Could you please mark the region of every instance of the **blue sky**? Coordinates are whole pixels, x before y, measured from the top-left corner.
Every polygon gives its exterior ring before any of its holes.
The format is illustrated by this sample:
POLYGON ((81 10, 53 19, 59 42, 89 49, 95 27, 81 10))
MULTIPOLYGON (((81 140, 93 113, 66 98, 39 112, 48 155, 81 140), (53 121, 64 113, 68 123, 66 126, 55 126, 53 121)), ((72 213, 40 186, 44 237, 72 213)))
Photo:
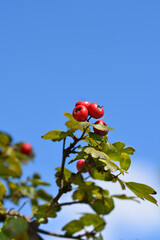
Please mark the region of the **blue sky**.
MULTIPOLYGON (((160 18, 159 14, 160 8, 160 2, 155 0, 149 1, 129 1, 125 0, 103 1, 88 0, 76 1, 71 0, 65 1, 37 1, 0 1, 0 82, 1 92, 0 96, 1 108, 0 129, 11 134, 16 142, 22 140, 33 144, 36 155, 35 162, 29 166, 25 167, 25 174, 31 174, 38 170, 46 181, 53 182, 53 192, 56 192, 53 175, 55 167, 60 166, 61 156, 61 144, 44 141, 39 137, 50 130, 58 129, 65 130, 63 112, 72 112, 75 102, 82 100, 88 100, 104 106, 105 114, 103 118, 109 126, 114 127, 116 131, 108 133, 111 142, 120 140, 136 148, 136 153, 131 164, 138 169, 142 180, 147 179, 147 184, 153 183, 153 187, 158 186, 160 166, 159 162, 160 154, 159 149, 160 137, 160 113, 159 106, 160 74, 159 70, 160 62, 160 18), (145 171, 149 172, 145 179, 145 171)), ((128 226, 127 236, 123 235, 124 231, 122 227, 116 226, 119 238, 111 235, 110 240, 123 238, 123 240, 134 239, 146 240, 151 238, 155 232, 154 240, 159 239, 160 231, 154 224, 152 233, 146 233, 142 230, 133 236, 132 225, 128 226)), ((71 169, 76 170, 73 164, 71 169)))

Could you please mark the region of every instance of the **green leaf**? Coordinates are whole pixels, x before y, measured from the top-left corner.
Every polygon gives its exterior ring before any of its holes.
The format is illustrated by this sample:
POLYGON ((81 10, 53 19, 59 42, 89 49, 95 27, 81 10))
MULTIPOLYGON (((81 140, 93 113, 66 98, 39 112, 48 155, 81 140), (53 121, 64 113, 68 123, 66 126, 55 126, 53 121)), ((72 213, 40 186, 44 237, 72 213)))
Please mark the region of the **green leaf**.
POLYGON ((124 182, 120 179, 118 178, 117 180, 121 186, 122 190, 125 190, 125 186, 124 182))
POLYGON ((16 172, 11 169, 9 169, 9 168, 5 166, 4 162, 0 161, 0 173, 1 177, 5 178, 9 177, 13 177, 13 178, 17 177, 17 176, 16 172))
POLYGON ((36 193, 36 197, 40 198, 46 201, 51 201, 52 200, 52 196, 47 193, 42 189, 39 189, 36 193))
POLYGON ((102 200, 98 199, 94 201, 94 202, 90 204, 93 210, 96 211, 97 214, 101 215, 101 214, 103 215, 108 214, 112 211, 114 207, 114 203, 112 198, 106 198, 102 200))
POLYGON ((11 199, 16 205, 18 203, 19 199, 21 196, 20 188, 18 184, 11 182, 8 181, 8 186, 10 190, 11 199))
POLYGON ((121 153, 120 167, 124 170, 127 171, 129 169, 131 162, 131 160, 128 154, 126 153, 121 153))
POLYGON ((14 171, 17 175, 17 176, 21 176, 22 172, 21 166, 19 161, 18 160, 18 159, 13 156, 9 156, 11 157, 6 158, 6 162, 8 163, 8 167, 9 169, 14 171))
POLYGON ((103 229, 105 225, 104 219, 100 217, 100 216, 96 214, 95 214, 88 213, 84 214, 84 216, 80 218, 81 221, 83 225, 88 226, 92 225, 93 226, 94 226, 96 232, 98 232, 102 230, 103 230, 103 229))
POLYGON ((139 203, 139 201, 135 199, 137 198, 132 196, 129 197, 124 194, 120 194, 122 195, 112 195, 112 197, 124 200, 133 200, 139 203))
POLYGON ((71 120, 67 121, 66 120, 65 126, 66 124, 67 128, 69 128, 71 132, 73 132, 79 129, 79 130, 83 131, 83 130, 82 126, 81 128, 78 121, 76 121, 72 115, 72 114, 65 112, 64 115, 65 116, 71 120))
POLYGON ((95 140, 90 137, 85 137, 83 140, 83 141, 88 142, 91 146, 96 147, 98 144, 95 140))
MULTIPOLYGON (((63 174, 65 178, 65 181, 68 181, 72 174, 72 172, 66 168, 64 168, 63 174)), ((57 167, 56 169, 60 174, 61 170, 61 167, 57 167)), ((56 176, 57 176, 57 175, 56 174, 56 176)))
POLYGON ((36 187, 40 185, 46 186, 50 186, 52 184, 42 181, 42 179, 33 178, 31 181, 32 182, 34 187, 36 187))
POLYGON ((135 151, 136 150, 132 147, 128 147, 122 150, 124 151, 124 152, 130 155, 133 155, 135 151))
POLYGON ((85 195, 85 191, 81 189, 79 189, 75 191, 72 195, 73 200, 77 200, 82 201, 84 199, 85 195))
POLYGON ((90 132, 89 135, 89 137, 96 141, 101 141, 103 137, 92 132, 90 132))
POLYGON ((80 122, 80 126, 85 127, 92 126, 92 127, 102 131, 111 130, 111 131, 115 130, 115 129, 108 126, 107 126, 100 124, 95 124, 88 122, 80 122))
POLYGON ((36 195, 35 188, 31 186, 22 186, 21 185, 20 190, 23 195, 32 199, 35 198, 36 195))
POLYGON ((3 231, 10 236, 13 237, 19 234, 20 234, 26 230, 27 230, 28 226, 28 224, 26 220, 22 217, 13 217, 15 218, 10 218, 6 220, 4 225, 3 227, 3 231))
POLYGON ((126 143, 120 142, 115 142, 117 143, 113 143, 112 146, 115 148, 110 150, 112 151, 108 151, 107 153, 110 158, 111 159, 115 161, 121 161, 121 160, 123 157, 122 153, 129 154, 134 154, 135 150, 134 148, 130 147, 124 148, 125 144, 126 143))
POLYGON ((64 114, 62 114, 71 120, 73 120, 77 122, 74 118, 72 114, 70 113, 64 112, 64 114))
POLYGON ((105 170, 109 170, 113 172, 118 171, 116 170, 120 170, 118 166, 114 163, 111 161, 107 159, 100 159, 98 160, 106 164, 105 169, 105 170))
POLYGON ((99 234, 99 237, 98 235, 97 240, 103 240, 103 238, 101 234, 99 234))
POLYGON ((115 129, 108 126, 107 126, 100 124, 95 124, 88 122, 79 122, 80 127, 85 128, 91 126, 94 128, 98 129, 99 130, 105 131, 106 130, 115 130, 115 129))
POLYGON ((0 199, 1 201, 6 193, 6 190, 4 185, 0 182, 0 199))
POLYGON ((157 201, 154 197, 150 196, 156 194, 156 191, 152 188, 151 187, 144 184, 133 182, 125 182, 126 186, 140 198, 143 199, 145 199, 157 205, 157 201))
POLYGON ((67 113, 65 111, 64 116, 65 116, 70 119, 70 120, 65 123, 66 126, 72 130, 70 131, 74 131, 80 129, 82 132, 84 129, 85 128, 89 128, 87 127, 91 126, 97 129, 102 130, 114 130, 114 128, 111 128, 111 127, 100 124, 95 124, 88 122, 79 122, 74 119, 72 115, 73 114, 67 113))
POLYGON ((66 231, 65 235, 67 236, 71 236, 75 233, 78 232, 83 229, 84 226, 81 221, 77 220, 74 220, 64 226, 62 229, 64 231, 66 231))
POLYGON ((51 131, 42 136, 43 139, 48 140, 56 141, 60 141, 68 136, 73 137, 73 134, 69 131, 66 132, 58 130, 54 130, 52 131, 51 131))
POLYGON ((125 143, 118 141, 120 142, 117 142, 113 143, 113 145, 117 150, 117 151, 121 150, 125 147, 125 143))
POLYGON ((43 181, 44 180, 34 178, 30 181, 32 182, 34 187, 36 187, 40 185, 46 186, 50 186, 51 184, 48 183, 43 181))
POLYGON ((18 159, 21 164, 26 164, 32 159, 34 155, 28 156, 20 152, 21 151, 14 150, 14 154, 17 159, 18 159))
POLYGON ((43 220, 41 219, 44 218, 48 218, 46 217, 55 218, 57 215, 55 209, 56 208, 51 208, 50 210, 49 206, 50 208, 50 203, 46 203, 48 204, 37 205, 39 206, 33 206, 32 211, 34 215, 37 219, 39 221, 43 220))
POLYGON ((88 147, 83 151, 86 152, 88 154, 89 154, 94 158, 107 158, 109 161, 109 157, 107 156, 108 155, 103 152, 97 150, 92 147, 88 147))
POLYGON ((8 134, 1 132, 0 133, 0 146, 9 146, 11 141, 12 141, 12 139, 8 134))
POLYGON ((113 177, 113 176, 109 171, 105 172, 98 172, 98 170, 93 168, 92 168, 89 173, 90 173, 91 177, 95 179, 106 181, 111 181, 113 177))
POLYGON ((78 174, 77 177, 73 172, 70 179, 70 180, 73 184, 77 185, 81 185, 80 186, 84 184, 84 182, 82 174, 78 174))
POLYGON ((0 228, 0 240, 11 240, 11 238, 7 235, 6 234, 3 230, 4 229, 0 228))
POLYGON ((84 159, 87 154, 83 151, 82 151, 78 152, 78 153, 75 158, 72 159, 68 164, 69 164, 75 161, 80 159, 84 159))

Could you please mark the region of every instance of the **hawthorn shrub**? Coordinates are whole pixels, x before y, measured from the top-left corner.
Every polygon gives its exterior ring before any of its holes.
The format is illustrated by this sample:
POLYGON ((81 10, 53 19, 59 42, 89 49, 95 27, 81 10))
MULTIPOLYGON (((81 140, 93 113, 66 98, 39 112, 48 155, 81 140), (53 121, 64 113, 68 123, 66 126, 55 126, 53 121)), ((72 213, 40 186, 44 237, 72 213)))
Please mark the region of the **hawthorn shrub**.
MULTIPOLYGON (((102 116, 102 109, 93 103, 89 111, 82 108, 84 112, 86 120, 82 122, 83 116, 79 115, 80 107, 73 115, 69 113, 64 113, 64 116, 68 118, 66 122, 67 131, 54 130, 49 132, 41 137, 45 140, 63 142, 63 150, 61 166, 57 167, 55 176, 58 189, 54 197, 47 193, 45 187, 51 185, 41 179, 40 175, 36 173, 32 176, 22 180, 22 164, 28 164, 30 160, 34 158, 34 154, 31 147, 21 142, 16 144, 12 144, 12 138, 4 132, 0 132, 0 175, 1 179, 0 186, 0 220, 2 223, 0 230, 0 240, 40 240, 45 239, 45 235, 69 239, 78 239, 83 240, 87 239, 102 240, 101 232, 105 226, 105 221, 104 216, 110 213, 114 208, 114 198, 125 200, 130 199, 130 200, 145 199, 157 205, 157 201, 152 195, 157 194, 154 189, 144 184, 135 182, 125 182, 120 179, 120 175, 125 175, 130 167, 131 161, 130 155, 133 155, 135 151, 133 147, 125 147, 125 143, 119 141, 114 143, 109 142, 107 132, 114 130, 102 122, 94 124, 90 122, 91 114, 97 118, 102 116), (49 218, 56 218, 59 212, 67 205, 73 204, 87 204, 93 211, 93 213, 85 213, 77 220, 73 220, 62 227, 63 234, 51 232, 43 231, 43 225, 48 223, 49 218), (116 183, 118 182, 123 190, 129 188, 134 194, 134 196, 127 196, 123 194, 110 195, 108 190, 97 185, 96 181, 97 179, 102 181, 116 183), (21 214, 20 211, 26 200, 30 202, 32 209, 30 217, 21 214), (20 201, 24 200, 24 203, 17 211, 12 208, 8 210, 5 206, 8 199, 15 205, 19 205, 20 201), (71 171, 64 166, 67 164, 74 164, 75 160, 78 167, 77 173, 71 171), (61 196, 70 192, 72 200, 69 202, 60 202, 61 196), (101 111, 100 115, 91 111, 95 106, 101 111), (84 229, 89 226, 93 227, 89 232, 84 229), (70 139, 70 143, 66 147, 66 138, 70 139), (84 178, 86 171, 89 177, 84 178), (74 114, 79 121, 75 120, 74 114), (71 160, 67 162, 68 156, 71 160), (24 145, 28 147, 24 150, 24 145)), ((87 110, 89 104, 85 102, 84 106, 87 110)), ((80 101, 81 106, 84 103, 80 101)))

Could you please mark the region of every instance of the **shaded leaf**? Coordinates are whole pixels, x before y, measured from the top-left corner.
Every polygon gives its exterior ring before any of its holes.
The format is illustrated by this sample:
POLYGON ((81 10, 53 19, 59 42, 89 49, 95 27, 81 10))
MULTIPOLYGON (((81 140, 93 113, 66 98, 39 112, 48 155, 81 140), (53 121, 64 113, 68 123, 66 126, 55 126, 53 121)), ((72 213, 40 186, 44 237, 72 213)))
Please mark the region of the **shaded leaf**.
POLYGON ((8 163, 8 167, 9 169, 14 171, 17 175, 17 176, 21 176, 22 172, 21 166, 19 161, 18 160, 18 159, 13 156, 9 156, 11 157, 6 158, 6 162, 8 163))
POLYGON ((94 228, 96 232, 100 231, 104 228, 105 224, 105 223, 104 219, 100 217, 100 216, 96 214, 87 213, 83 215, 84 216, 80 218, 81 222, 84 224, 82 225, 89 226, 91 225, 95 227, 94 228))
POLYGON ((21 151, 14 150, 14 154, 17 159, 18 159, 21 164, 26 164, 32 159, 34 155, 33 154, 28 156, 29 155, 26 155, 20 152, 21 151))
POLYGON ((95 179, 107 181, 111 181, 113 177, 113 176, 109 171, 105 172, 98 172, 98 170, 93 168, 92 168, 89 173, 90 173, 91 177, 95 179))
POLYGON ((84 199, 85 195, 85 191, 81 189, 79 189, 75 191, 72 195, 73 200, 77 200, 82 201, 84 199))
POLYGON ((64 231, 66 231, 65 235, 68 236, 70 236, 77 232, 78 232, 83 229, 84 225, 83 224, 80 220, 74 220, 64 226, 62 229, 64 231))
MULTIPOLYGON (((65 178, 65 181, 68 181, 72 174, 72 172, 66 168, 64 168, 63 174, 65 178)), ((61 167, 57 167, 56 169, 60 174, 61 168, 61 167)), ((57 176, 57 175, 60 176, 56 173, 56 178, 57 176)))
POLYGON ((117 180, 121 186, 122 190, 125 190, 125 185, 123 181, 121 179, 117 178, 117 180))
POLYGON ((17 235, 25 231, 26 229, 27 231, 28 225, 28 224, 26 220, 22 217, 13 217, 15 218, 10 218, 6 220, 3 227, 3 231, 10 236, 12 236, 12 237, 17 235))
POLYGON ((6 193, 6 190, 4 185, 0 182, 0 199, 1 201, 6 193))
POLYGON ((55 218, 57 215, 55 209, 56 208, 49 208, 50 204, 51 203, 46 203, 48 204, 37 205, 39 206, 33 206, 32 211, 34 215, 37 219, 39 221, 41 221, 42 218, 48 218, 46 217, 55 218))
POLYGON ((39 189, 36 193, 36 197, 40 198, 46 201, 51 201, 52 200, 52 196, 47 193, 45 193, 47 192, 42 189, 39 189))
POLYGON ((82 151, 78 152, 78 153, 75 158, 72 159, 68 164, 69 164, 75 161, 80 159, 84 159, 87 154, 83 151, 82 151))
POLYGON ((83 177, 82 174, 77 175, 77 177, 73 172, 70 179, 73 184, 78 185, 83 185, 84 183, 83 177))
POLYGON ((11 240, 11 238, 7 235, 6 234, 3 230, 4 229, 0 228, 0 240, 11 240))
POLYGON ((92 205, 92 203, 90 204, 93 210, 97 212, 96 213, 100 215, 103 214, 101 215, 109 214, 114 208, 114 203, 112 197, 108 198, 110 197, 104 199, 100 200, 100 199, 94 201, 92 205))
POLYGON ((88 142, 91 146, 96 147, 98 144, 95 140, 90 137, 85 137, 83 140, 83 141, 88 142))
POLYGON ((89 137, 96 141, 101 141, 103 137, 103 136, 98 135, 92 132, 90 132, 89 135, 89 137))
POLYGON ((6 166, 5 166, 4 162, 0 161, 0 173, 1 177, 5 178, 8 177, 13 177, 13 178, 17 177, 17 173, 11 169, 10 169, 6 166))
POLYGON ((0 133, 0 146, 9 146, 11 141, 12 141, 12 139, 8 134, 1 132, 0 133))

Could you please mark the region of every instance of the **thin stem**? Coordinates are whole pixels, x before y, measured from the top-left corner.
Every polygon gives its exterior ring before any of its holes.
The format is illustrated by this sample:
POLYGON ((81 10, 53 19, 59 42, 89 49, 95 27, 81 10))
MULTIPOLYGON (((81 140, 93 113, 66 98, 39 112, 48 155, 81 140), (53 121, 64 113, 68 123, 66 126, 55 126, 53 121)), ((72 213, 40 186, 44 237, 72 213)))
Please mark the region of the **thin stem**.
POLYGON ((62 191, 64 183, 63 176, 64 169, 66 156, 65 153, 65 144, 66 138, 64 138, 63 141, 63 146, 62 157, 63 155, 62 160, 61 172, 60 177, 61 181, 60 182, 60 188, 62 191))
POLYGON ((27 200, 21 205, 23 206, 20 206, 19 210, 18 208, 18 213, 28 202, 28 200, 27 200))
MULTIPOLYGON (((66 138, 64 138, 63 143, 63 148, 62 159, 62 163, 60 177, 60 187, 58 193, 55 198, 52 199, 54 200, 52 200, 50 205, 48 209, 48 212, 55 204, 56 203, 57 203, 59 199, 63 194, 64 193, 63 190, 64 181, 63 178, 64 167, 66 158, 68 157, 71 152, 72 154, 72 150, 75 149, 76 144, 81 140, 82 140, 86 131, 88 127, 86 127, 83 132, 80 138, 79 139, 75 138, 73 143, 70 143, 69 147, 65 149, 65 144, 66 138)), ((82 172, 79 171, 74 177, 74 178, 82 172)), ((68 183, 69 186, 71 183, 71 179, 68 183)))
POLYGON ((75 237, 71 236, 68 236, 64 235, 51 232, 46 231, 41 229, 38 229, 38 232, 44 234, 48 235, 62 238, 75 239, 84 240, 80 237, 82 236, 75 237))
POLYGON ((87 202, 81 201, 70 201, 72 202, 68 202, 57 204, 55 207, 59 206, 58 207, 69 205, 76 204, 87 204, 87 202))

